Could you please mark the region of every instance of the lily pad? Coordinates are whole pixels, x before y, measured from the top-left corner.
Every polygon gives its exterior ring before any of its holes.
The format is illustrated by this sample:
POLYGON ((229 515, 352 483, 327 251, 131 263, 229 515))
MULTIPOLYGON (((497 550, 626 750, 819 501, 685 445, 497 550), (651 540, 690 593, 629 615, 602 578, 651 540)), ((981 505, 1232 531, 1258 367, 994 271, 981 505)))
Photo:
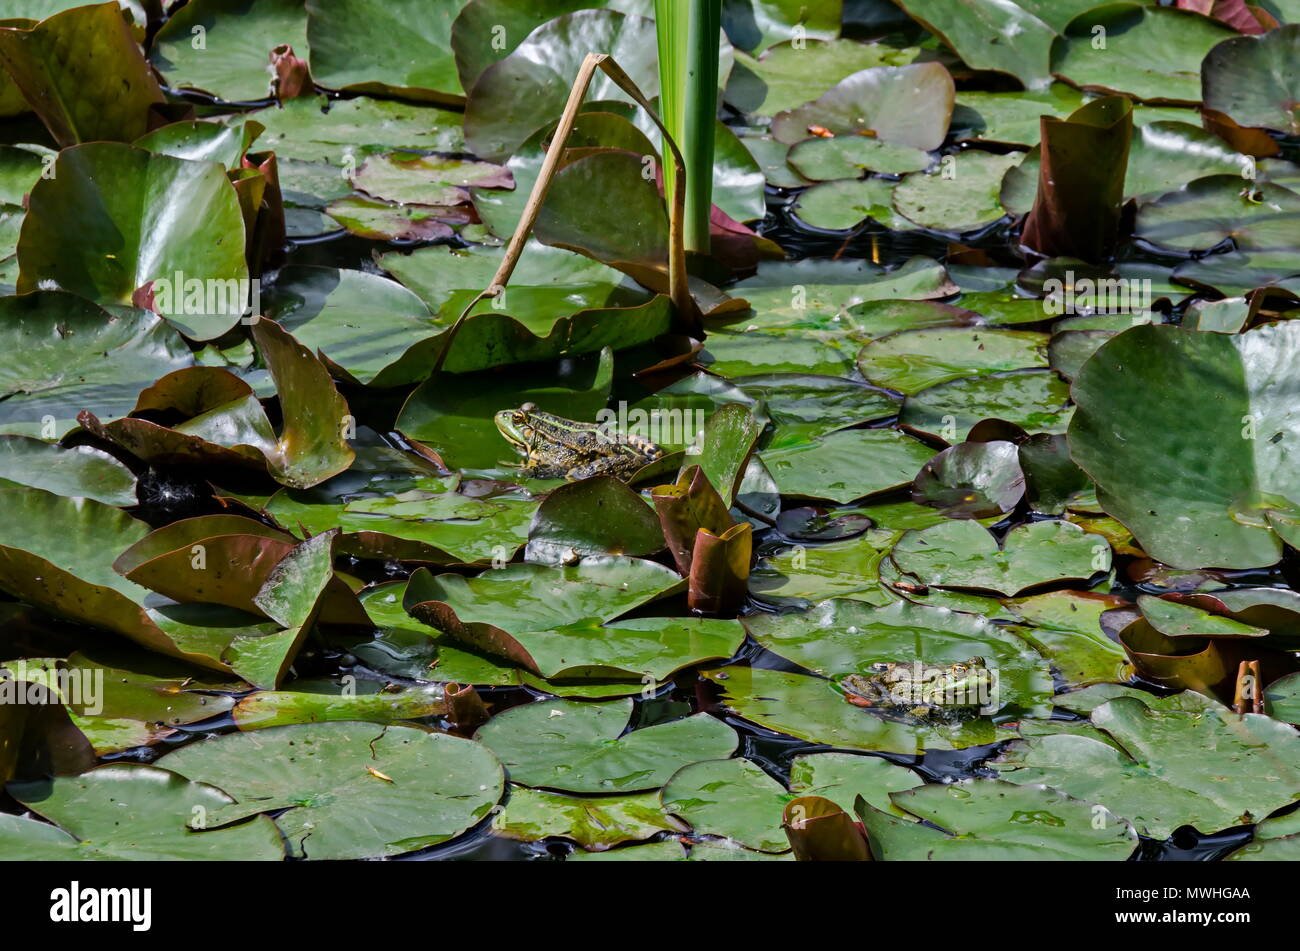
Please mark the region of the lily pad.
POLYGON ((1139 212, 1136 228, 1137 235, 1157 245, 1183 251, 1206 250, 1229 238, 1242 250, 1294 248, 1300 235, 1300 195, 1290 189, 1267 182, 1248 182, 1237 176, 1220 175, 1199 179, 1146 205, 1139 212))
POLYGON ((907 428, 942 436, 949 441, 961 441, 975 424, 983 419, 994 418, 1018 425, 1030 431, 1057 433, 1065 432, 1075 408, 1070 404, 1070 387, 1054 372, 1046 369, 997 373, 978 377, 966 377, 935 385, 906 398, 898 421, 907 428))
POLYGON ((27 485, 64 496, 88 498, 111 505, 128 506, 136 504, 136 479, 130 470, 108 454, 88 446, 67 449, 30 437, 0 434, 0 486, 27 485))
POLYGON ((541 700, 499 713, 474 736, 502 758, 512 781, 525 785, 585 793, 626 793, 662 787, 678 769, 690 763, 730 756, 738 743, 737 735, 721 721, 705 713, 624 733, 632 708, 632 700, 597 703, 559 700, 541 700))
POLYGON ((80 297, 60 291, 37 291, 32 294, 0 298, 0 339, 5 357, 0 364, 0 430, 55 440, 74 426, 79 413, 88 408, 104 421, 127 415, 135 406, 136 394, 162 374, 191 365, 195 358, 176 331, 154 314, 133 309, 113 315, 80 297))
POLYGON ((114 764, 96 768, 76 777, 9 785, 8 792, 27 807, 55 823, 50 825, 35 819, 0 814, 0 857, 33 861, 113 860, 160 861, 196 860, 217 861, 278 861, 285 856, 277 827, 262 815, 244 824, 204 831, 192 831, 185 826, 192 816, 226 809, 234 800, 214 785, 188 780, 167 769, 132 764, 114 764))
POLYGON ((208 812, 206 823, 210 829, 256 814, 283 810, 273 820, 288 841, 292 855, 317 859, 351 859, 398 855, 453 839, 485 817, 504 792, 503 767, 486 747, 472 741, 406 726, 346 722, 277 727, 250 733, 227 734, 194 743, 160 759, 165 768, 198 782, 218 782, 237 802, 208 812))
POLYGON ((286 43, 305 56, 308 46, 306 33, 307 15, 300 0, 194 0, 169 18, 156 35, 151 52, 151 61, 173 87, 202 90, 229 101, 262 100, 271 94, 270 51, 286 43))
MULTIPOLYGON (((562 112, 571 85, 583 58, 594 49, 612 56, 647 98, 658 95, 657 52, 654 23, 646 18, 600 9, 579 11, 559 16, 537 28, 508 56, 483 70, 470 94, 465 116, 465 135, 472 150, 487 161, 503 161, 540 128, 556 120, 562 112)), ((598 72, 590 85, 587 99, 630 101, 618 86, 598 72)))
POLYGON ((884 140, 862 136, 836 136, 831 138, 812 137, 796 144, 790 148, 787 162, 801 175, 813 181, 827 181, 857 177, 865 171, 896 175, 925 170, 933 161, 929 153, 909 146, 894 144, 884 140))
POLYGON ((1028 89, 1044 88, 1051 83, 1050 56, 1053 41, 1057 38, 1056 30, 1035 15, 1034 4, 967 2, 951 2, 947 0, 902 0, 901 5, 906 12, 951 47, 966 64, 976 69, 1000 71, 1015 76, 1028 89))
POLYGON ((771 46, 756 58, 739 51, 725 91, 726 101, 743 112, 766 116, 793 109, 806 102, 811 94, 824 92, 846 77, 865 69, 880 66, 904 66, 916 59, 921 50, 917 47, 898 47, 879 42, 865 43, 847 39, 825 40, 810 38, 797 43, 789 41, 771 46))
POLYGON ((1239 335, 1205 333, 1168 326, 1138 326, 1108 341, 1082 368, 1073 389, 1080 408, 1070 434, 1071 454, 1097 483, 1098 498, 1105 510, 1124 524, 1152 557, 1174 567, 1255 567, 1274 563, 1290 530, 1278 518, 1293 510, 1300 497, 1300 487, 1290 485, 1289 442, 1300 437, 1300 426, 1282 380, 1292 352, 1300 351, 1300 326, 1287 322, 1267 325, 1239 335), (1172 421, 1188 405, 1199 405, 1195 439, 1184 439, 1172 421))
POLYGON ((930 585, 991 590, 1010 596, 1040 584, 1069 579, 1086 579, 1111 567, 1110 543, 1066 521, 1044 521, 1018 525, 1008 532, 1000 548, 993 534, 971 521, 952 521, 903 535, 890 554, 897 567, 930 585))
POLYGON ((856 798, 860 796, 875 808, 901 815, 906 815, 889 801, 889 794, 917 787, 923 782, 911 769, 893 763, 881 757, 836 752, 800 754, 792 761, 790 769, 790 791, 799 796, 821 796, 831 800, 848 812, 852 812, 856 798))
POLYGON ((136 291, 153 281, 158 311, 186 335, 203 340, 215 338, 235 326, 245 311, 249 290, 244 248, 244 224, 236 192, 219 165, 156 154, 124 144, 97 142, 62 150, 51 178, 43 178, 33 187, 18 248, 20 293, 47 287, 61 288, 104 303, 131 304, 136 291))
POLYGON ((891 201, 897 183, 886 179, 872 177, 865 179, 844 179, 819 183, 801 193, 795 202, 792 211, 804 223, 812 227, 836 231, 852 229, 869 217, 885 227, 895 230, 906 230, 912 225, 894 211, 891 201))
POLYGON ((1095 805, 1042 785, 1017 786, 994 780, 981 779, 948 785, 930 785, 891 794, 893 804, 916 819, 902 819, 861 802, 856 810, 864 825, 875 858, 887 861, 1001 860, 1120 861, 1128 859, 1139 842, 1134 826, 1095 805))
POLYGON ((875 663, 953 664, 981 656, 990 670, 996 672, 996 682, 981 712, 989 716, 1006 707, 1031 715, 1048 713, 1052 685, 1045 661, 1024 640, 983 617, 900 601, 877 608, 855 600, 828 600, 801 614, 758 614, 745 619, 750 635, 766 648, 816 674, 837 679, 850 673, 867 674, 875 663))
POLYGON ((457 0, 337 0, 308 0, 306 40, 310 47, 312 76, 318 83, 327 87, 452 103, 464 100, 450 45, 452 23, 463 4, 457 0))
POLYGON ((1053 49, 1052 72, 1085 89, 1129 94, 1146 101, 1197 103, 1201 100, 1200 66, 1203 59, 1215 45, 1235 34, 1223 24, 1186 11, 1147 6, 1134 2, 1107 4, 1076 17, 1065 30, 1065 36, 1053 49), (1104 44, 1095 43, 1095 27, 1103 28, 1104 44))
POLYGON ((859 370, 868 381, 909 395, 947 381, 1025 368, 1047 366, 1047 338, 1042 334, 1028 331, 994 330, 982 328, 939 328, 906 331, 878 338, 867 343, 858 354, 857 362, 859 370))
POLYGON ((1118 697, 1092 711, 1092 723, 1115 739, 1122 750, 1085 737, 1065 735, 1040 736, 1014 743, 994 765, 1006 780, 1024 784, 1046 783, 1069 794, 1098 801, 1148 835, 1162 839, 1184 824, 1209 832, 1250 822, 1294 801, 1293 791, 1300 780, 1295 764, 1300 738, 1292 727, 1258 714, 1238 715, 1216 704, 1203 711, 1153 710, 1134 697, 1118 697))
POLYGON ((682 581, 674 571, 654 562, 621 556, 589 556, 575 565, 555 568, 531 564, 512 565, 488 571, 473 579, 451 574, 435 576, 424 568, 413 575, 406 593, 406 607, 416 618, 480 651, 509 659, 540 673, 540 663, 516 635, 553 629, 589 619, 608 621, 671 590, 682 581))
POLYGON ((1206 108, 1225 113, 1242 126, 1271 128, 1290 135, 1300 134, 1300 112, 1296 109, 1300 96, 1300 78, 1295 67, 1300 44, 1300 23, 1293 22, 1259 36, 1243 36, 1224 40, 1208 52, 1202 64, 1202 78, 1206 108))
POLYGON ((893 192, 893 206, 904 217, 922 227, 957 234, 978 230, 1001 219, 1005 213, 999 198, 1004 174, 1020 163, 1024 153, 1012 152, 1002 155, 973 151, 959 153, 952 161, 941 161, 939 170, 931 173, 917 172, 907 176, 893 192))
POLYGON ((1020 466, 1018 448, 1011 442, 996 441, 985 443, 962 443, 945 450, 927 463, 913 481, 912 496, 914 502, 938 508, 951 518, 977 518, 1004 514, 1013 510, 1025 493, 1025 475, 1020 466))
POLYGON ((908 484, 919 469, 934 454, 925 445, 897 431, 884 429, 866 430, 858 429, 831 433, 809 442, 760 453, 760 457, 771 473, 783 495, 827 499, 843 503, 908 484))
POLYGON ((782 785, 770 777, 758 766, 743 758, 733 758, 693 763, 677 771, 660 792, 663 809, 686 820, 699 833, 722 835, 745 846, 764 852, 784 852, 790 847, 781 825, 781 813, 790 795, 782 785))
POLYGON ((664 813, 656 792, 624 796, 573 796, 519 786, 512 788, 506 807, 493 821, 492 828, 497 835, 530 842, 557 836, 577 842, 582 848, 595 852, 603 851, 616 845, 648 839, 661 832, 683 832, 685 827, 664 813))
POLYGON ((868 134, 886 141, 927 151, 938 148, 945 136, 953 107, 955 92, 952 77, 941 64, 932 62, 902 66, 881 66, 864 69, 845 78, 817 99, 796 108, 778 113, 772 121, 772 134, 778 140, 792 145, 807 138, 809 125, 818 125, 837 135, 868 134))

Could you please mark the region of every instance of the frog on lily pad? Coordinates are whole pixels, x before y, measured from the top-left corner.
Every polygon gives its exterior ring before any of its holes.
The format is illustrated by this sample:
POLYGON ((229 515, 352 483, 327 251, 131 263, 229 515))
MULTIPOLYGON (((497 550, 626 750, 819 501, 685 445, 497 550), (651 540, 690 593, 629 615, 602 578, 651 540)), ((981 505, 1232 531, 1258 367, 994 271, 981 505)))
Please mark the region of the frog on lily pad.
POLYGON ((615 432, 600 424, 578 422, 541 411, 532 403, 525 403, 520 408, 503 410, 494 415, 495 426, 525 459, 518 467, 525 476, 539 479, 558 478, 574 481, 601 475, 610 475, 626 481, 644 466, 664 456, 663 448, 641 436, 615 432))
POLYGON ((919 661, 875 663, 866 674, 850 674, 839 682, 847 702, 859 706, 919 719, 949 722, 974 717, 991 705, 997 686, 997 673, 987 667, 983 657, 973 657, 965 661, 951 664, 924 664, 919 661))

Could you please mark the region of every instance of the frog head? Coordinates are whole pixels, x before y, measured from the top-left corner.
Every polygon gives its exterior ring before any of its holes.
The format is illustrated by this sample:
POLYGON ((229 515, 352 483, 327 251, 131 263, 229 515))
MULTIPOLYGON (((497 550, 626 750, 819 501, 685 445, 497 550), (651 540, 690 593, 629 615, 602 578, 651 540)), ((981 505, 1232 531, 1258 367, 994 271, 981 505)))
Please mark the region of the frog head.
POLYGON ((494 422, 501 435, 524 455, 528 454, 535 432, 530 423, 530 416, 538 410, 534 403, 525 403, 520 408, 501 410, 494 415, 494 422))

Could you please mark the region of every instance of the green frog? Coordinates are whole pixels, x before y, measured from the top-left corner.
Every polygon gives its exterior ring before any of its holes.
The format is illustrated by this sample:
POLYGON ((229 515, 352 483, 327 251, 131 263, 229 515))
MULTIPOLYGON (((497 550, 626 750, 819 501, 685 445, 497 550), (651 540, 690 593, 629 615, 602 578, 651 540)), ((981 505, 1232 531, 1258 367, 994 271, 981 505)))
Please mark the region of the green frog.
POLYGON ((958 719, 974 715, 991 700, 996 684, 996 675, 988 669, 983 658, 973 657, 966 661, 947 665, 898 662, 872 664, 868 674, 851 674, 839 682, 847 701, 856 705, 909 715, 919 719, 958 719))
POLYGON ((639 435, 618 433, 598 424, 578 422, 540 411, 534 403, 525 403, 519 408, 499 411, 494 418, 497 428, 525 459, 519 467, 525 476, 542 479, 561 478, 572 481, 603 475, 610 475, 626 481, 645 465, 663 457, 665 450, 639 435))

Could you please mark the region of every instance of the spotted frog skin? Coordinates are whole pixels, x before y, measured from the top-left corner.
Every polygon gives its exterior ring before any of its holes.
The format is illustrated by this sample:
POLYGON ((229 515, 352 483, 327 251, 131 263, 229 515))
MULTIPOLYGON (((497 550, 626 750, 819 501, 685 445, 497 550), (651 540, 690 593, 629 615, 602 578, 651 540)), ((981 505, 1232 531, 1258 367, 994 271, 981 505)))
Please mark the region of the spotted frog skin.
POLYGON ((895 662, 873 664, 868 674, 851 674, 839 682, 847 701, 853 704, 924 719, 957 719, 975 715, 991 695, 995 680, 994 675, 985 665, 984 658, 974 657, 964 662, 947 665, 895 662))
POLYGON ((563 478, 571 482, 604 474, 627 481, 643 466, 662 457, 665 451, 659 446, 637 435, 616 433, 595 423, 578 422, 540 411, 535 404, 525 403, 519 408, 499 411, 494 418, 497 428, 523 457, 524 461, 519 467, 524 476, 542 479, 563 478))

